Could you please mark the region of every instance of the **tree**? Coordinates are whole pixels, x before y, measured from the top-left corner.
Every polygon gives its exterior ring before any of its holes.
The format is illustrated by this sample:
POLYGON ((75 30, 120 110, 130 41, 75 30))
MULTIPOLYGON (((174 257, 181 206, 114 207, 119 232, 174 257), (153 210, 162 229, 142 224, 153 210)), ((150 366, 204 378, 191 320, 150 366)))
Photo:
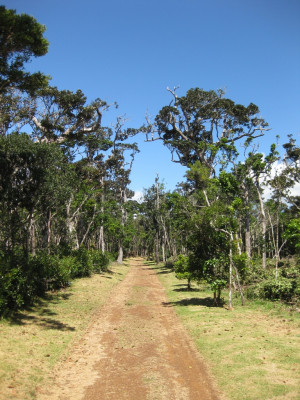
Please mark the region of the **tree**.
POLYGON ((218 162, 227 163, 237 154, 236 145, 239 141, 250 141, 263 135, 268 125, 262 118, 258 116, 259 110, 257 106, 251 103, 246 107, 239 104, 235 104, 232 100, 225 98, 223 90, 213 91, 205 91, 198 88, 188 90, 185 96, 180 97, 176 96, 176 89, 169 91, 173 97, 171 104, 162 108, 156 117, 154 126, 149 126, 144 129, 147 135, 147 140, 154 140, 154 137, 149 138, 149 133, 156 129, 158 134, 157 139, 161 139, 166 146, 172 151, 172 161, 180 163, 185 166, 191 165, 198 161, 209 170, 209 175, 212 176, 215 172, 215 167, 218 162))
POLYGON ((9 88, 15 88, 33 94, 39 89, 46 86, 49 78, 39 72, 30 74, 24 71, 24 65, 33 57, 39 57, 45 55, 48 50, 48 42, 43 36, 46 28, 40 24, 32 17, 25 14, 17 15, 15 10, 6 9, 4 6, 0 6, 0 95, 5 94, 9 88))
POLYGON ((191 288, 191 280, 193 279, 193 275, 189 264, 189 257, 185 255, 181 254, 179 254, 177 260, 174 264, 174 268, 175 274, 178 279, 187 279, 187 289, 190 290, 191 288))
POLYGON ((57 200, 62 194, 62 188, 65 197, 68 192, 67 180, 64 172, 68 167, 65 156, 57 145, 49 145, 32 142, 28 135, 24 134, 13 134, 0 138, 0 167, 2 172, 0 176, 0 189, 2 224, 1 226, 2 246, 5 251, 14 251, 14 247, 21 245, 26 253, 35 253, 37 242, 36 234, 37 220, 42 218, 38 215, 45 210, 48 212, 58 206, 57 200))
POLYGON ((56 142, 68 147, 81 146, 87 144, 91 147, 89 142, 92 137, 98 137, 98 146, 100 138, 102 140, 106 139, 107 130, 103 129, 101 124, 103 112, 109 110, 109 105, 104 101, 97 99, 88 105, 84 94, 80 89, 75 92, 67 90, 59 90, 55 87, 48 87, 39 91, 37 95, 32 113, 30 124, 33 131, 32 136, 35 140, 44 141, 49 143, 56 142))

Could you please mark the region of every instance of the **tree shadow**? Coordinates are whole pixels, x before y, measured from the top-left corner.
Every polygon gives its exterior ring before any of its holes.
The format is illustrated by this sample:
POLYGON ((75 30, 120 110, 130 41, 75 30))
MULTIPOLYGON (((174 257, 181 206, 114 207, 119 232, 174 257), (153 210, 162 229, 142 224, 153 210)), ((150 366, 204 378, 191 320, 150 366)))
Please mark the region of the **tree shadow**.
POLYGON ((166 268, 162 269, 161 267, 161 271, 157 272, 158 275, 163 274, 169 274, 173 272, 173 270, 166 268))
POLYGON ((53 330, 68 331, 75 331, 75 328, 68 325, 58 320, 51 318, 45 318, 24 314, 26 313, 18 312, 9 318, 9 321, 10 325, 17 325, 22 326, 30 324, 33 324, 44 328, 45 329, 53 330))
POLYGON ((216 308, 225 306, 224 305, 224 301, 223 300, 218 303, 220 304, 216 304, 213 298, 209 297, 205 297, 207 298, 189 298, 171 302, 164 302, 161 304, 165 307, 182 306, 195 306, 210 307, 208 308, 214 307, 216 308))
MULTIPOLYGON (((144 267, 141 269, 146 270, 155 271, 155 275, 158 274, 156 275, 164 274, 168 274, 173 272, 173 269, 171 268, 159 266, 152 266, 148 267, 144 267)), ((154 265, 156 265, 155 263, 154 265)))
POLYGON ((42 297, 37 299, 33 305, 25 308, 24 311, 18 311, 13 313, 7 317, 7 319, 10 325, 17 325, 21 326, 30 324, 40 326, 46 329, 51 329, 65 331, 75 331, 75 328, 57 319, 53 318, 57 314, 48 307, 52 304, 57 304, 62 301, 66 301, 74 294, 70 293, 64 293, 59 291, 54 293, 48 292, 42 297), (27 313, 33 313, 36 315, 31 315, 27 313))
POLYGON ((185 285, 187 287, 184 287, 173 289, 174 292, 200 292, 200 289, 198 288, 189 288, 185 285))

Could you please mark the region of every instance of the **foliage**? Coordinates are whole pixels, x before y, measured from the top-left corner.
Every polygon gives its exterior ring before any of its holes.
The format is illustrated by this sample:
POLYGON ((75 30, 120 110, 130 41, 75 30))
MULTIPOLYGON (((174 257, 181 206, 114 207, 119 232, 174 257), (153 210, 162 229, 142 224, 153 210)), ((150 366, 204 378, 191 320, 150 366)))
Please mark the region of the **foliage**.
POLYGON ((124 117, 118 116, 110 126, 102 126, 103 115, 112 107, 99 98, 89 103, 83 91, 60 90, 49 85, 44 74, 29 74, 24 69, 27 62, 47 52, 48 43, 43 36, 45 29, 35 19, 0 6, 0 203, 1 301, 3 311, 24 306, 49 289, 64 287, 74 278, 85 277, 108 268, 108 259, 115 258, 121 263, 124 256, 142 256, 159 262, 173 259, 177 277, 189 280, 206 280, 210 285, 216 301, 220 301, 221 291, 227 286, 231 295, 233 286, 238 287, 243 301, 243 285, 260 296, 285 300, 297 295, 298 281, 290 274, 284 274, 280 258, 299 254, 299 220, 300 198, 290 196, 290 189, 299 179, 299 148, 291 135, 283 147, 287 153, 280 159, 276 144, 272 144, 269 155, 257 154, 254 140, 268 131, 267 124, 259 115, 259 108, 252 103, 245 107, 225 97, 225 92, 193 88, 180 98, 173 89, 171 103, 160 110, 155 119, 155 124, 137 129, 126 127, 124 117), (160 139, 171 151, 173 160, 187 167, 186 181, 179 184, 176 191, 168 192, 157 176, 153 185, 145 190, 143 201, 139 203, 131 199, 134 193, 129 189, 131 169, 139 147, 130 141, 139 131, 151 133, 151 140, 160 139), (272 188, 272 198, 264 202, 262 180, 272 188), (272 166, 280 160, 285 168, 271 176, 272 166), (245 158, 237 161, 238 145, 244 146, 245 158), (255 259, 263 263, 263 269, 258 269, 252 264, 255 259), (268 275, 267 266, 271 262, 274 275, 268 275))
POLYGON ((294 246, 295 250, 299 255, 300 253, 300 218, 296 218, 298 219, 291 219, 287 225, 287 226, 283 234, 283 238, 289 241, 290 245, 294 246))
POLYGON ((228 263, 225 258, 219 257, 221 258, 213 258, 205 261, 203 271, 205 280, 209 283, 212 290, 214 294, 214 300, 216 304, 220 304, 221 298, 221 294, 222 290, 226 287, 227 283, 227 274, 226 267, 228 263))
POLYGON ((248 278, 249 285, 246 292, 248 298, 260 298, 274 301, 275 300, 280 300, 286 302, 291 302, 296 303, 299 301, 300 291, 300 267, 297 263, 291 266, 287 266, 283 265, 280 269, 280 271, 277 277, 273 268, 269 268, 268 270, 262 270, 261 267, 257 267, 252 273, 250 278, 248 278))
POLYGON ((48 42, 43 36, 45 27, 40 24, 32 17, 25 14, 17 15, 15 11, 7 9, 3 6, 0 6, 0 47, 1 51, 0 70, 0 93, 4 93, 11 87, 15 87, 33 94, 38 89, 46 85, 49 79, 39 72, 31 74, 23 70, 24 64, 30 61, 31 57, 37 57, 45 55, 48 50, 48 42))
POLYGON ((175 91, 170 91, 173 96, 173 103, 162 108, 155 119, 159 136, 167 147, 178 157, 177 161, 184 165, 194 164, 197 160, 212 173, 217 162, 217 157, 221 157, 219 161, 226 164, 237 156, 236 143, 242 140, 249 142, 255 138, 262 135, 267 126, 266 122, 258 116, 259 108, 252 103, 246 107, 224 97, 225 93, 221 90, 215 91, 207 91, 198 88, 194 88, 187 91, 186 96, 178 97, 175 91))
POLYGON ((176 278, 181 279, 187 279, 188 283, 188 289, 190 289, 190 285, 191 281, 193 278, 193 274, 190 268, 189 261, 189 257, 185 255, 179 253, 177 261, 174 264, 174 269, 176 277, 176 278))
POLYGON ((80 277, 89 276, 93 273, 106 272, 109 261, 108 257, 102 254, 102 252, 97 250, 88 250, 82 247, 78 251, 74 251, 72 255, 67 256, 51 255, 46 252, 41 252, 34 257, 25 255, 21 249, 16 249, 11 255, 2 253, 0 261, 0 315, 10 312, 31 304, 35 300, 37 296, 42 296, 48 290, 55 290, 69 286, 72 280, 80 277))

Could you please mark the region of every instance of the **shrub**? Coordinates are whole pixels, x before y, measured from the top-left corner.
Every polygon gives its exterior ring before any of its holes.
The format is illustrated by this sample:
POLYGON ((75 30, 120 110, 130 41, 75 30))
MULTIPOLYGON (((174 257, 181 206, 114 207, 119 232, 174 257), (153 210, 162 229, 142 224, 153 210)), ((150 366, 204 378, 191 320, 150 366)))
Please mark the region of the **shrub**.
POLYGON ((273 268, 264 270, 257 268, 253 269, 248 282, 250 284, 247 289, 246 294, 248 298, 259 298, 271 300, 278 300, 285 301, 298 300, 300 293, 300 282, 299 265, 294 265, 292 266, 279 268, 277 272, 278 276, 275 276, 275 271, 273 268))
POLYGON ((190 268, 189 257, 185 255, 179 253, 177 261, 174 263, 175 277, 179 279, 187 279, 188 290, 189 288, 190 290, 190 286, 193 275, 190 268))
POLYGON ((263 281, 259 286, 260 297, 271 300, 279 300, 290 301, 293 296, 295 288, 293 282, 287 278, 281 276, 276 279, 275 278, 263 281))
POLYGON ((37 296, 43 293, 43 289, 41 286, 41 279, 42 275, 40 270, 24 252, 20 249, 15 249, 14 253, 2 254, 0 258, 0 314, 5 314, 18 309, 24 306, 31 304, 37 296))
POLYGON ((93 272, 100 273, 98 272, 106 271, 110 261, 108 257, 104 254, 103 254, 101 250, 90 250, 89 252, 92 262, 92 263, 93 272))
POLYGON ((26 255, 22 249, 15 249, 13 253, 8 254, 0 253, 0 316, 16 310, 33 303, 36 298, 43 295, 48 290, 54 290, 69 286, 71 279, 89 276, 94 272, 100 272, 106 270, 110 259, 99 250, 88 250, 83 247, 81 247, 70 255, 50 255, 46 252, 41 252, 35 256, 26 255))
POLYGON ((53 290, 68 286, 70 282, 72 275, 72 271, 77 260, 73 257, 67 257, 61 258, 56 255, 50 255, 45 252, 42 252, 32 259, 31 263, 40 274, 34 274, 40 276, 38 285, 42 288, 39 294, 41 295, 47 290, 53 290))
POLYGON ((93 264, 91 255, 89 251, 89 250, 82 246, 77 250, 72 251, 72 255, 76 260, 76 268, 73 269, 72 274, 72 278, 74 278, 87 277, 91 275, 93 268, 93 264))

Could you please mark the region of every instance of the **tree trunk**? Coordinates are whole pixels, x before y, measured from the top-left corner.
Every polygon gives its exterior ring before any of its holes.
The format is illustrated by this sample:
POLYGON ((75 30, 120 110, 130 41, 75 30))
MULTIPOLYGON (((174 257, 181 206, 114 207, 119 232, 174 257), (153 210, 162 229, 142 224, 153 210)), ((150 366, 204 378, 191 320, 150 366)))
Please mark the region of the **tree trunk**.
POLYGON ((92 219, 91 220, 83 237, 81 241, 80 245, 82 245, 86 239, 92 225, 94 221, 96 215, 96 211, 97 205, 95 202, 93 213, 92 219))
POLYGON ((229 258, 229 262, 230 260, 229 267, 229 292, 228 309, 231 310, 232 310, 232 290, 233 276, 232 272, 233 268, 233 252, 232 254, 233 236, 231 232, 230 234, 230 241, 229 258))
POLYGON ((47 231, 46 235, 47 247, 47 253, 50 254, 51 248, 51 225, 52 215, 51 210, 48 210, 47 217, 47 231))
POLYGON ((245 223, 245 250, 247 255, 250 260, 251 257, 251 243, 250 226, 250 216, 248 211, 246 216, 245 223))
POLYGON ((98 248, 102 251, 103 255, 105 251, 104 232, 104 228, 102 224, 101 225, 99 229, 99 237, 98 248))
POLYGON ((160 259, 159 254, 159 234, 160 233, 156 232, 155 245, 155 260, 156 264, 159 264, 160 259))
POLYGON ((36 255, 36 241, 35 228, 35 224, 34 219, 33 212, 31 212, 29 218, 28 237, 28 243, 27 248, 30 253, 34 256, 36 255))
POLYGON ((120 265, 121 264, 123 263, 123 247, 121 243, 119 245, 119 251, 117 261, 120 265))
POLYGON ((260 208, 261 224, 262 244, 262 266, 265 270, 266 268, 266 216, 265 212, 264 207, 262 196, 260 190, 258 186, 258 182, 257 181, 256 186, 257 192, 259 200, 260 208))
POLYGON ((103 222, 104 208, 104 199, 105 201, 104 193, 104 178, 102 175, 100 182, 102 188, 101 199, 101 205, 100 209, 101 215, 101 222, 99 230, 99 238, 98 247, 102 252, 104 255, 105 249, 104 230, 103 222))

